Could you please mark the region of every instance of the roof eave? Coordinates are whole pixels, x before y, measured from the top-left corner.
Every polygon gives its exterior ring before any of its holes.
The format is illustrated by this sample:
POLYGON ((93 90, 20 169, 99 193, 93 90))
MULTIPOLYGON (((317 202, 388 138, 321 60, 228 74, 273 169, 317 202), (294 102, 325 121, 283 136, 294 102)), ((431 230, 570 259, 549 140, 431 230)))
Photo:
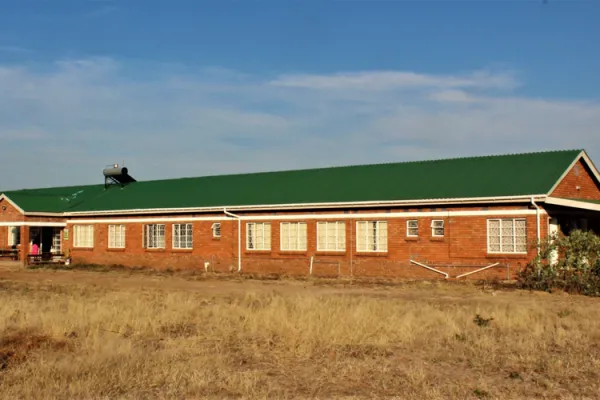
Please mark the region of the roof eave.
POLYGON ((600 184, 600 173, 592 161, 583 149, 575 158, 573 161, 555 183, 550 189, 547 194, 547 196, 551 196, 551 195, 576 164, 582 159, 587 164, 595 178, 597 183, 600 184))
POLYGON ((555 197, 548 197, 545 202, 547 204, 568 207, 600 212, 600 204, 593 203, 571 199, 567 199, 555 197))
POLYGON ((546 195, 544 194, 528 195, 488 197, 464 198, 434 199, 395 201, 342 202, 330 203, 312 203, 290 204, 260 205, 228 205, 208 207, 165 208, 143 209, 104 210, 94 211, 67 212, 62 215, 71 217, 84 216, 107 215, 131 215, 160 214, 221 212, 225 209, 232 211, 259 211, 282 210, 309 209, 354 208, 364 208, 402 206, 422 206, 437 205, 466 204, 526 202, 530 202, 532 198, 536 201, 545 201, 546 195))
POLYGON ((25 212, 24 215, 30 217, 63 217, 66 213, 46 212, 25 212))
POLYGON ((0 200, 5 200, 10 204, 22 214, 24 215, 25 214, 24 210, 13 201, 5 194, 4 193, 0 195, 0 200))

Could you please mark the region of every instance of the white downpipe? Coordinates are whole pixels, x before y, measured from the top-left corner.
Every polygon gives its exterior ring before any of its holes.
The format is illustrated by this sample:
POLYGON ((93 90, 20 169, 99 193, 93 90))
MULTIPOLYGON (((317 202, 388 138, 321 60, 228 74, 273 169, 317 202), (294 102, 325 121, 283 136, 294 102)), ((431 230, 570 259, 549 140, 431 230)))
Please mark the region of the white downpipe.
POLYGON ((449 278, 449 274, 431 267, 413 260, 410 260, 410 262, 417 265, 440 274, 444 275, 447 280, 449 278))
POLYGON ((312 275, 313 268, 313 264, 314 256, 311 256, 310 260, 310 264, 309 275, 312 275))
POLYGON ((492 264, 482 268, 463 274, 456 276, 456 279, 476 273, 480 272, 498 265, 501 264, 498 262, 493 264, 492 264))
POLYGON ((223 212, 227 215, 237 219, 238 223, 238 268, 237 273, 241 272, 242 268, 242 255, 241 234, 241 223, 242 217, 236 215, 229 212, 225 209, 223 209, 223 212))
POLYGON ((536 243, 537 250, 538 256, 540 252, 541 241, 540 224, 540 207, 535 203, 534 198, 535 197, 531 197, 531 203, 536 209, 536 217, 537 237, 537 245, 536 243))

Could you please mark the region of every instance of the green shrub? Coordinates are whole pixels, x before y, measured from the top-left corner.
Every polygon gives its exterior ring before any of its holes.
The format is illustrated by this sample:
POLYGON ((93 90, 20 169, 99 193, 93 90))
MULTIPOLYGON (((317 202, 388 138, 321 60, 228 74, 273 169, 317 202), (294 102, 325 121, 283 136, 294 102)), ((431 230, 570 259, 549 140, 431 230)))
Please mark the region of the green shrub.
POLYGON ((600 237, 591 232, 575 230, 568 235, 559 235, 553 240, 548 240, 541 244, 539 255, 518 274, 518 280, 521 287, 529 289, 550 291, 556 289, 593 296, 600 296, 600 237), (552 263, 552 253, 558 255, 552 263))

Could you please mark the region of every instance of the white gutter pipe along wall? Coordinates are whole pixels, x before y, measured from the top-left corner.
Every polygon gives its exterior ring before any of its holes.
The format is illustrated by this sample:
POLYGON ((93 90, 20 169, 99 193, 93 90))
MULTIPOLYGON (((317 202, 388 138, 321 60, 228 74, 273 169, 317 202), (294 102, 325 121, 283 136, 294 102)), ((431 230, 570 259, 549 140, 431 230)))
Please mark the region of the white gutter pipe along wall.
POLYGON ((535 197, 531 197, 531 203, 536 209, 536 216, 537 236, 537 250, 538 256, 540 253, 541 240, 540 227, 540 207, 535 203, 534 198, 535 197))
POLYGON ((237 219, 238 223, 238 268, 237 272, 241 272, 242 268, 242 258, 241 237, 241 223, 242 217, 238 215, 233 214, 229 212, 225 209, 223 209, 223 212, 227 215, 236 219, 237 219))

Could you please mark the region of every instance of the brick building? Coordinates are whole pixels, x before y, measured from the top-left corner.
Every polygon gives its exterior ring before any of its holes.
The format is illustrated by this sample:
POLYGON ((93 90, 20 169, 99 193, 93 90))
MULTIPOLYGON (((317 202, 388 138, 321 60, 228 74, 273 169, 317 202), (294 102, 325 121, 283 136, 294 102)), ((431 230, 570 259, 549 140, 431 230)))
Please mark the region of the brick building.
POLYGON ((66 253, 74 263, 84 263, 159 268, 334 276, 384 276, 430 278, 456 278, 511 277, 537 254, 537 244, 554 231, 578 228, 600 231, 600 175, 584 150, 560 151, 426 161, 136 182, 123 168, 108 169, 105 183, 96 185, 7 191, 0 196, 0 247, 4 254, 14 254, 24 265, 29 261, 34 243, 40 246, 43 260, 61 260, 66 253))

